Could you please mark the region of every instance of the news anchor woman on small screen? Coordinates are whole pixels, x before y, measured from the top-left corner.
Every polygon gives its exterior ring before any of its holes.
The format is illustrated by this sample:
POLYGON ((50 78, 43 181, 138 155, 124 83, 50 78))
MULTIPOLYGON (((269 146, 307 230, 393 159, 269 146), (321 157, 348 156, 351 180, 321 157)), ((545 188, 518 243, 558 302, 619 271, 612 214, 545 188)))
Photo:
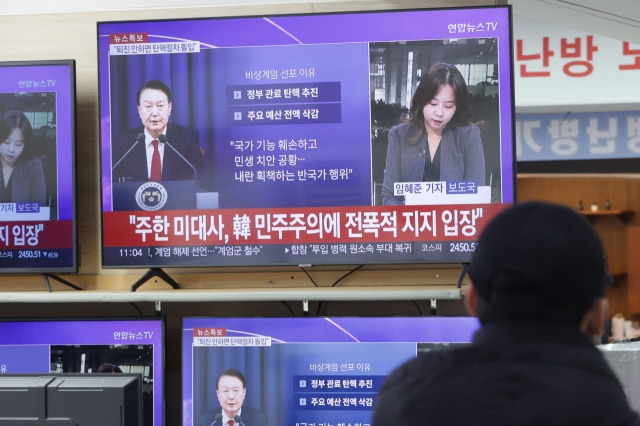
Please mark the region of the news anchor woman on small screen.
POLYGON ((2 172, 0 176, 0 203, 37 203, 41 206, 45 206, 46 190, 44 176, 41 161, 35 157, 35 142, 31 124, 22 112, 14 111, 9 111, 2 118, 0 122, 0 161, 2 165, 2 172))
POLYGON ((422 78, 413 96, 410 110, 411 116, 410 121, 392 128, 389 133, 387 154, 382 191, 383 205, 403 205, 403 197, 394 197, 394 184, 401 182, 459 181, 476 181, 478 186, 485 186, 485 160, 478 127, 470 124, 472 112, 466 83, 457 68, 453 65, 440 63, 432 66, 422 78))
POLYGON ((132 129, 122 135, 112 144, 113 182, 125 181, 142 182, 152 181, 203 180, 205 167, 204 158, 200 149, 198 135, 195 131, 179 125, 168 123, 172 109, 172 92, 166 84, 158 80, 150 80, 141 87, 137 94, 138 113, 143 127, 132 129))

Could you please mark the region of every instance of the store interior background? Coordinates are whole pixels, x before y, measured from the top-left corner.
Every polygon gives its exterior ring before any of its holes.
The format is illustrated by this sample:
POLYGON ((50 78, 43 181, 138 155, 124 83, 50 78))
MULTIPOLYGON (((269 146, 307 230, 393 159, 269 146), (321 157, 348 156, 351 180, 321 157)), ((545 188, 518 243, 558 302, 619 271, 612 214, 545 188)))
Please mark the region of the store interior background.
MULTIPOLYGON (((124 293, 146 270, 100 269, 100 224, 96 25, 98 21, 158 19, 248 15, 495 5, 508 3, 502 0, 336 1, 324 0, 302 3, 298 0, 217 0, 67 0, 63 1, 31 0, 27 2, 3 2, 0 6, 0 61, 75 59, 77 76, 77 172, 78 231, 81 257, 80 273, 63 277, 87 291, 114 291, 124 293)), ((611 168, 587 165, 559 173, 542 173, 534 167, 518 177, 518 200, 539 199, 577 206, 577 200, 610 200, 614 208, 635 212, 623 220, 616 217, 598 217, 593 224, 603 238, 611 272, 616 278, 616 286, 608 290, 612 315, 619 312, 628 317, 640 314, 640 262, 635 262, 640 244, 640 173, 611 173, 611 168)), ((314 286, 299 268, 202 268, 167 270, 189 292, 204 292, 212 300, 230 290, 268 293, 269 289, 287 290, 292 297, 283 301, 217 302, 164 302, 161 313, 167 317, 166 353, 166 424, 179 424, 181 371, 180 348, 181 316, 283 316, 304 314, 297 292, 314 286)), ((417 266, 366 266, 339 283, 338 288, 362 289, 362 300, 310 301, 309 314, 326 316, 409 315, 430 315, 430 300, 371 300, 371 294, 378 290, 440 288, 454 288, 460 266, 417 266)), ((556 25, 562 25, 589 33, 640 44, 640 11, 633 0, 574 0, 570 3, 562 0, 512 0, 514 14, 556 25)), ((155 315, 154 302, 134 303, 1 303, 0 318, 95 317, 131 317, 155 315)), ((517 113, 618 110, 640 110, 640 102, 621 105, 558 105, 554 107, 516 106, 517 113)), ((43 278, 36 276, 2 276, 0 280, 0 302, 6 302, 1 293, 44 290, 43 278)), ((320 287, 328 287, 356 265, 340 267, 313 267, 309 272, 320 287)), ((438 315, 465 315, 462 301, 441 299, 437 304, 438 315)), ((167 290, 168 286, 162 282, 149 282, 142 290, 167 290)), ((627 168, 640 170, 640 159, 630 159, 627 168)), ((67 288, 52 281, 54 292, 67 292, 67 288)))

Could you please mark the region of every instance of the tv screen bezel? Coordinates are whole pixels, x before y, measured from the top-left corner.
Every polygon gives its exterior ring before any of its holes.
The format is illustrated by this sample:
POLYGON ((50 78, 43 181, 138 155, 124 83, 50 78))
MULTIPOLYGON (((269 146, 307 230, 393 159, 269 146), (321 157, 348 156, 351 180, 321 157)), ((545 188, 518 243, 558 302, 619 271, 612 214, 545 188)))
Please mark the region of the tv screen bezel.
MULTIPOLYGON (((70 128, 71 136, 71 154, 72 208, 73 215, 72 222, 72 265, 67 267, 20 268, 0 268, 0 275, 13 274, 26 274, 67 273, 77 273, 79 268, 79 260, 77 222, 78 203, 77 200, 77 166, 76 162, 77 154, 77 98, 76 75, 76 63, 75 59, 69 59, 67 60, 46 60, 24 61, 7 61, 0 62, 0 73, 2 68, 9 67, 28 67, 51 66, 60 66, 64 65, 68 67, 70 76, 70 86, 71 92, 69 96, 71 111, 70 110, 71 124, 70 128)), ((61 171, 56 169, 58 177, 61 171)))
MULTIPOLYGON (((167 319, 165 315, 157 315, 155 316, 123 317, 43 317, 45 318, 32 317, 18 318, 20 317, 0 318, 0 323, 9 322, 97 322, 103 322, 148 321, 161 321, 161 346, 162 362, 161 366, 162 382, 161 388, 162 396, 162 414, 161 425, 166 426, 166 381, 167 377, 166 372, 166 341, 167 319)), ((154 378, 156 373, 154 369, 154 378)), ((70 374, 77 374, 75 373, 67 373, 70 374)), ((52 346, 51 342, 49 345, 52 346)))
MULTIPOLYGON (((184 340, 185 320, 214 320, 218 319, 222 320, 237 319, 272 319, 276 320, 287 319, 306 320, 313 319, 320 320, 326 318, 349 319, 349 318, 366 320, 367 319, 388 319, 397 318, 395 319, 418 318, 426 319, 433 318, 443 319, 450 318, 467 318, 478 321, 478 327, 476 331, 480 329, 481 325, 477 317, 469 315, 453 315, 449 316, 429 315, 418 314, 420 315, 373 315, 369 316, 361 315, 319 315, 311 316, 307 315, 273 316, 246 316, 242 315, 226 316, 204 316, 200 315, 192 316, 181 316, 180 321, 180 343, 181 363, 180 370, 181 374, 180 389, 181 400, 180 423, 183 426, 185 405, 184 388, 186 378, 184 352, 186 346, 184 340)), ((192 368, 190 379, 193 388, 193 370, 192 368)))
MULTIPOLYGON (((509 27, 508 32, 510 84, 509 83, 511 117, 506 119, 510 122, 512 139, 511 166, 511 171, 513 194, 513 203, 501 203, 499 204, 511 205, 517 203, 517 165, 515 145, 515 123, 516 119, 515 106, 515 96, 513 34, 513 12, 512 5, 506 4, 504 5, 495 5, 451 7, 392 9, 319 12, 264 14, 256 14, 184 18, 136 20, 98 21, 96 25, 97 39, 96 37, 98 74, 98 115, 102 118, 102 94, 100 88, 101 71, 100 66, 100 26, 114 24, 159 23, 166 22, 210 21, 272 17, 285 17, 327 15, 347 15, 407 12, 451 11, 460 10, 506 9, 509 27)), ((101 254, 102 268, 107 269, 171 268, 212 268, 245 267, 251 268, 270 267, 290 267, 299 266, 299 263, 255 263, 244 265, 225 264, 221 265, 206 264, 190 265, 172 263, 165 265, 149 264, 142 261, 134 265, 120 264, 115 265, 111 264, 105 265, 104 260, 105 244, 104 246, 105 235, 103 201, 103 191, 102 166, 103 162, 102 141, 102 132, 99 128, 100 158, 100 180, 101 254)), ((391 260, 365 264, 376 265, 394 265, 407 266, 423 264, 434 265, 458 265, 465 262, 458 260, 402 262, 391 260)), ((341 266, 358 264, 356 261, 340 262, 313 263, 314 266, 341 266)), ((501 117, 499 112, 497 117, 501 117)))

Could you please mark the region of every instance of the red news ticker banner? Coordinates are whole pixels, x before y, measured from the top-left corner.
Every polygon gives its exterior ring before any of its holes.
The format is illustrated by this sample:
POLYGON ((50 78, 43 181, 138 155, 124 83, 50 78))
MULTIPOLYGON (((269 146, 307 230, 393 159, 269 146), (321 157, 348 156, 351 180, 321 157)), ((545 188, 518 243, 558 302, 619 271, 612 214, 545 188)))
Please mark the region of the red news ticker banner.
POLYGON ((193 328, 193 337, 227 337, 226 328, 193 328))
POLYGON ((123 33, 121 34, 109 34, 110 40, 110 44, 121 44, 142 43, 148 43, 148 33, 123 33))
POLYGON ((196 210, 109 212, 103 213, 103 242, 105 247, 150 246, 186 246, 256 244, 345 243, 368 242, 395 242, 464 240, 475 241, 488 222, 511 204, 479 204, 475 205, 403 206, 387 207, 373 206, 298 208, 196 210))
POLYGON ((73 222, 69 220, 56 220, 54 221, 24 221, 0 222, 0 250, 7 249, 62 249, 73 248, 73 222))

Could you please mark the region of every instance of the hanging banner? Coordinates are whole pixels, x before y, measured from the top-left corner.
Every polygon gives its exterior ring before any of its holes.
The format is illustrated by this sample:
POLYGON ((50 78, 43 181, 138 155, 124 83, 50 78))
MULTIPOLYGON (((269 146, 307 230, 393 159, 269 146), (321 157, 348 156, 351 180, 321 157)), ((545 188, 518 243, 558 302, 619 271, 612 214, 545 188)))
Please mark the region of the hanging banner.
POLYGON ((640 111, 626 111, 622 112, 564 113, 550 114, 516 114, 516 149, 517 161, 580 160, 634 158, 640 157, 640 111))
POLYGON ((631 89, 636 87, 640 73, 640 46, 623 41, 587 33, 526 18, 515 15, 514 20, 514 64, 517 108, 526 107, 561 105, 597 105, 638 103, 637 91, 631 89))

